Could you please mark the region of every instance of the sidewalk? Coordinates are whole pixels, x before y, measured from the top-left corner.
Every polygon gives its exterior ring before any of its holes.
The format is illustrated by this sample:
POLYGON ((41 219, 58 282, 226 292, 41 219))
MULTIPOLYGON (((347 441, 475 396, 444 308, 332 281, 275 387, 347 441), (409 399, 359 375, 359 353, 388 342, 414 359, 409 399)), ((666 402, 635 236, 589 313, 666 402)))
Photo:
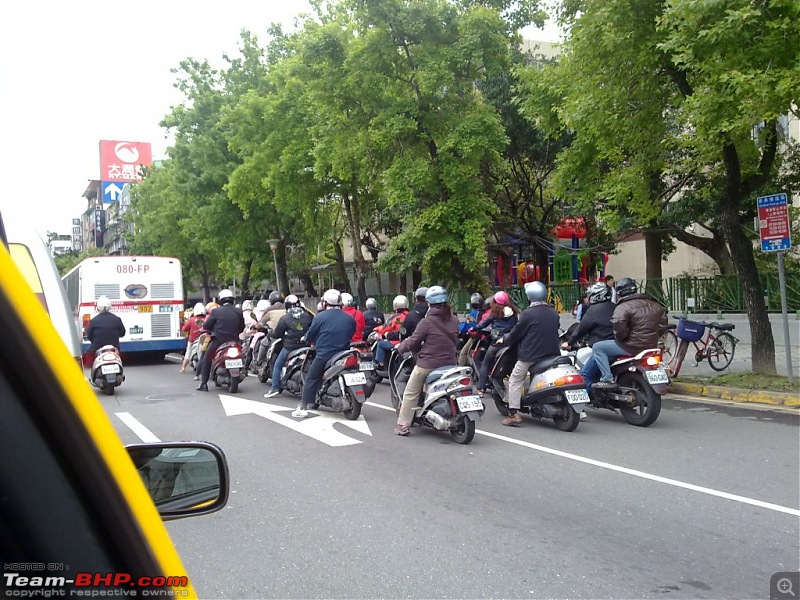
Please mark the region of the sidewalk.
POLYGON ((721 399, 734 402, 776 405, 791 408, 800 408, 800 394, 794 394, 737 388, 682 382, 672 382, 668 394, 674 394, 691 396, 714 399, 721 399))

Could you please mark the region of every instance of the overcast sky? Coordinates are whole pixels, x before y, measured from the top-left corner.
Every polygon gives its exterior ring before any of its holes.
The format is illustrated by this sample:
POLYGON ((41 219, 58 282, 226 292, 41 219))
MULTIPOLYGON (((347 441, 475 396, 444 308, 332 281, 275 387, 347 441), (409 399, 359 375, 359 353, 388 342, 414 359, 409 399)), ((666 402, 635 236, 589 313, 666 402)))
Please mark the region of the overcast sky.
MULTIPOLYGON (((23 3, 4 2, 0 11, 0 116, 3 132, 0 156, 3 179, 0 207, 4 217, 31 221, 43 235, 47 230, 70 233, 72 217, 78 217, 87 207, 82 195, 90 179, 99 179, 99 143, 101 139, 152 143, 153 159, 164 158, 168 141, 158 123, 183 97, 172 87, 176 76, 169 71, 187 57, 206 59, 219 66, 223 52, 237 54, 240 30, 249 29, 264 43, 270 23, 281 22, 287 30, 293 28, 296 14, 310 10, 306 0, 230 0, 223 2, 204 0, 141 0, 134 2, 87 0, 55 1, 29 0, 23 3)), ((555 34, 551 27, 545 32, 526 31, 526 37, 554 41, 555 34)))

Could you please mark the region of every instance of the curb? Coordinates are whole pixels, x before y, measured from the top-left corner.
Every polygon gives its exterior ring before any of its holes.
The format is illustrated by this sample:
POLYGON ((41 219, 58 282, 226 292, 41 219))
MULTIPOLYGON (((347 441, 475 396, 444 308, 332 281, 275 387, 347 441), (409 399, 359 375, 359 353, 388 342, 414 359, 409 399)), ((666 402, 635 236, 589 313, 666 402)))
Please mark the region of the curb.
POLYGON ((791 407, 800 407, 800 395, 767 391, 688 383, 681 383, 673 382, 669 389, 669 393, 691 395, 709 398, 715 398, 738 402, 767 404, 791 407))

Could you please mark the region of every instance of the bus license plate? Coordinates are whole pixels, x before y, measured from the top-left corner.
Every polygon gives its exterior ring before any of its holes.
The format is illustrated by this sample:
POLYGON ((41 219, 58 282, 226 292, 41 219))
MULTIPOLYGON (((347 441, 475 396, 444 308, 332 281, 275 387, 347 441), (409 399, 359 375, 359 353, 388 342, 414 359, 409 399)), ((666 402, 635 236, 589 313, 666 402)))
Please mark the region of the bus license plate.
POLYGON ((362 385, 366 384, 366 375, 361 372, 357 373, 343 373, 344 380, 346 385, 350 386, 357 385, 362 385))
POLYGON ((138 307, 138 312, 141 313, 152 313, 153 309, 152 305, 141 305, 139 306, 138 307))
POLYGON ((374 363, 372 362, 360 362, 359 365, 359 370, 362 371, 367 371, 374 370, 374 363))
POLYGON ((243 366, 243 361, 240 359, 226 359, 225 362, 226 369, 242 368, 243 366))
POLYGON ((462 396, 456 398, 460 412, 466 412, 476 410, 481 410, 484 408, 483 403, 480 396, 474 395, 467 396, 462 396))
POLYGON ((565 395, 568 403, 572 404, 589 403, 589 398, 588 393, 586 389, 582 389, 580 390, 565 390, 565 395))
POLYGON ((648 383, 653 384, 665 384, 669 383, 669 378, 667 373, 664 370, 658 369, 656 370, 652 370, 646 371, 646 376, 648 383))

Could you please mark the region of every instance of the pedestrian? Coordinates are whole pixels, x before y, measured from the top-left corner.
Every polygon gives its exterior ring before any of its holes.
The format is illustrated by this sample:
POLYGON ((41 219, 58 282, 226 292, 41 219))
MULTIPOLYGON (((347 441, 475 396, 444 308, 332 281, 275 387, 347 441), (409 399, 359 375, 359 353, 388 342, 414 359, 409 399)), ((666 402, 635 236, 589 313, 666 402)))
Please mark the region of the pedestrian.
POLYGON ((202 302, 198 302, 194 307, 192 315, 187 319, 182 328, 182 331, 188 334, 187 341, 187 345, 179 372, 183 374, 188 366, 191 356, 192 347, 194 343, 199 337, 203 330, 203 324, 205 320, 205 307, 202 302))

